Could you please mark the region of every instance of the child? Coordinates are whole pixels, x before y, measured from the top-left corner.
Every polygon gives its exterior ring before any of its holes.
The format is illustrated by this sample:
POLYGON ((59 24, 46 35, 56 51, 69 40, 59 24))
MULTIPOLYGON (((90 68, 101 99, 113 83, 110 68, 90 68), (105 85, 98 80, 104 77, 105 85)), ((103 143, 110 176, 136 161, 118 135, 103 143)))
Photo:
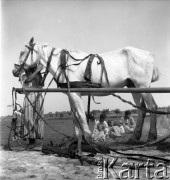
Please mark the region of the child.
POLYGON ((105 122, 106 116, 103 112, 100 116, 100 118, 99 122, 96 123, 96 126, 93 133, 92 137, 94 141, 104 141, 106 140, 106 136, 108 133, 108 125, 106 121, 105 122))
POLYGON ((122 136, 121 135, 121 131, 119 126, 113 124, 115 123, 111 120, 108 121, 109 129, 109 138, 114 138, 122 136))

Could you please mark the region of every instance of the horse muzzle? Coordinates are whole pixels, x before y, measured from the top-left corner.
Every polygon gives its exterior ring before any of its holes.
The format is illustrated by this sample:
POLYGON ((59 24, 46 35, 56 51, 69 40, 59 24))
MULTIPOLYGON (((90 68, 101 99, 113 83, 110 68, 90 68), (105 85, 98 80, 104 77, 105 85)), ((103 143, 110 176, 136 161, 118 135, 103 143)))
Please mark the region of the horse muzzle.
POLYGON ((12 71, 14 77, 19 77, 21 70, 22 70, 20 65, 16 64, 14 64, 14 69, 12 71))

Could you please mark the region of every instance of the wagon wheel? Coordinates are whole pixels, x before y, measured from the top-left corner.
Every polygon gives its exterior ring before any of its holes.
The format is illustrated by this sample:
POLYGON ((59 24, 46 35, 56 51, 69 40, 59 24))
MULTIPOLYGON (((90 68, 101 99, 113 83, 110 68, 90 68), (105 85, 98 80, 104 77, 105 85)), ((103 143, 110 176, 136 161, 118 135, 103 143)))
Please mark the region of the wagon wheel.
POLYGON ((18 131, 16 126, 14 126, 14 123, 11 123, 11 126, 8 138, 8 146, 10 150, 18 151, 29 150, 33 149, 34 148, 38 145, 37 143, 37 139, 36 142, 34 144, 30 145, 29 146, 29 142, 28 138, 26 138, 23 134, 22 136, 22 128, 23 126, 19 128, 21 131, 18 131))

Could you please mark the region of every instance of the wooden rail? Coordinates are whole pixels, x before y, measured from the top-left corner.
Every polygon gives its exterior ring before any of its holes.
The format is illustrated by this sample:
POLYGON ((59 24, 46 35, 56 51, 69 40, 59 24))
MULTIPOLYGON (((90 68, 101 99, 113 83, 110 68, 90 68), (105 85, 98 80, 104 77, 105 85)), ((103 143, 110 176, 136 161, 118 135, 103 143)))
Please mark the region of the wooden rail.
MULTIPOLYGON (((153 88, 72 88, 71 87, 70 92, 79 92, 89 94, 99 94, 104 92, 109 94, 114 93, 170 93, 170 87, 157 87, 153 88)), ((24 91, 23 90, 26 92, 58 92, 67 93, 68 91, 68 89, 66 88, 51 88, 47 89, 43 88, 42 89, 38 88, 24 88, 26 89, 18 88, 13 88, 17 91, 16 92, 24 91)))

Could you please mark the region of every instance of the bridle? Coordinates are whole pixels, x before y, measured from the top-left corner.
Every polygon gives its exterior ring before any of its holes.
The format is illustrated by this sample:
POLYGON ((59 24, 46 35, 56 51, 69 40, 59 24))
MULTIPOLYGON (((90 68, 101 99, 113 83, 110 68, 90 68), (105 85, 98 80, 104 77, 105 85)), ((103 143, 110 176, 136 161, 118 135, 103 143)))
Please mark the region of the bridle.
MULTIPOLYGON (((24 46, 27 47, 29 50, 22 63, 18 69, 17 72, 17 74, 20 74, 22 70, 25 70, 24 66, 25 66, 27 60, 31 52, 31 59, 33 56, 33 52, 34 50, 37 54, 37 51, 34 49, 35 43, 34 44, 30 43, 30 46, 26 45, 24 46)), ((19 66, 16 64, 15 64, 15 65, 19 66)))
MULTIPOLYGON (((26 69, 24 67, 28 58, 31 52, 31 59, 33 59, 33 53, 34 51, 37 55, 39 53, 34 49, 35 45, 35 43, 29 43, 29 45, 25 45, 26 48, 28 48, 28 52, 25 57, 22 63, 17 71, 17 72, 19 75, 22 70, 26 71, 26 69)), ((55 49, 56 48, 52 48, 50 55, 48 58, 47 62, 46 71, 45 69, 44 75, 41 82, 42 86, 44 86, 44 83, 47 76, 49 72, 49 70, 48 70, 52 59, 53 53, 55 49)))

